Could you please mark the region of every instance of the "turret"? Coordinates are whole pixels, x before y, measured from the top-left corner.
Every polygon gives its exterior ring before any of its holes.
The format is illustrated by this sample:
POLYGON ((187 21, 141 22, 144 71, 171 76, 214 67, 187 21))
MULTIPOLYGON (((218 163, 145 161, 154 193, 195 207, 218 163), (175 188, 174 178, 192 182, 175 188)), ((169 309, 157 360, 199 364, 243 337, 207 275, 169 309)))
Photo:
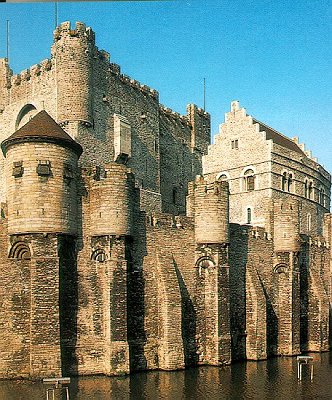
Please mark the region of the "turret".
POLYGON ((77 210, 76 179, 78 158, 82 152, 81 146, 70 137, 45 111, 41 111, 25 125, 8 138, 2 142, 1 147, 6 159, 5 173, 6 177, 8 212, 8 234, 34 233, 50 233, 77 234, 77 210))
POLYGON ((56 61, 57 91, 57 120, 59 123, 76 122, 80 122, 89 126, 93 126, 92 97, 92 67, 93 59, 97 52, 95 45, 95 39, 94 32, 83 24, 78 22, 76 24, 76 29, 72 30, 70 26, 70 22, 63 22, 54 32, 54 43, 52 49, 52 54, 56 61))
POLYGON ((210 114, 193 104, 187 104, 187 115, 190 122, 192 126, 191 147, 202 155, 207 153, 207 149, 210 142, 210 114))
POLYGON ((96 168, 95 173, 91 181, 90 192, 90 201, 91 229, 91 235, 110 235, 123 236, 130 235, 131 227, 131 185, 127 167, 121 164, 114 163, 106 165, 104 170, 96 168))
POLYGON ((229 197, 228 182, 219 182, 207 183, 201 176, 194 182, 194 205, 195 227, 195 237, 196 243, 229 243, 229 203, 228 199, 229 197))
POLYGON ((199 357, 198 364, 219 365, 230 362, 230 343, 229 296, 229 278, 228 255, 229 233, 229 190, 227 182, 217 182, 209 183, 202 177, 198 177, 195 181, 193 187, 193 206, 195 226, 195 240, 196 244, 195 259, 196 272, 195 277, 195 294, 197 345, 199 357))
POLYGON ((299 238, 300 229, 299 206, 298 201, 294 200, 290 200, 286 201, 279 200, 274 202, 273 212, 274 226, 274 237, 275 251, 299 251, 300 243, 299 238))
POLYGON ((9 89, 10 85, 12 72, 11 71, 9 67, 8 61, 6 58, 2 58, 1 60, 0 58, 0 113, 8 103, 9 91, 9 89))

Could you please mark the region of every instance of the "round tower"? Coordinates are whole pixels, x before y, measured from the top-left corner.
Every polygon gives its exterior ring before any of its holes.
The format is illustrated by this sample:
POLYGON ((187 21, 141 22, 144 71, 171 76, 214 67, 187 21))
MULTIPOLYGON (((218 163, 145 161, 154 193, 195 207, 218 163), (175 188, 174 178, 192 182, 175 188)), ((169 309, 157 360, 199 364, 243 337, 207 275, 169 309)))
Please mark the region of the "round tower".
POLYGON ((274 248, 276 252, 289 251, 299 251, 301 242, 300 237, 300 225, 299 202, 296 200, 290 199, 288 200, 275 200, 273 207, 274 240, 274 248))
POLYGON ((88 126, 93 125, 92 98, 92 68, 93 58, 97 51, 95 44, 94 32, 82 23, 76 22, 76 29, 72 30, 70 26, 70 22, 64 22, 54 32, 54 43, 52 49, 52 54, 55 59, 56 66, 57 86, 57 119, 58 123, 66 123, 75 121, 84 123, 88 126))
POLYGON ((45 111, 41 111, 26 124, 1 143, 1 148, 6 158, 5 165, 8 211, 8 234, 39 233, 59 233, 76 235, 77 231, 77 196, 76 179, 78 158, 82 152, 82 147, 66 133, 59 126, 45 111))
POLYGON ((227 182, 219 182, 207 183, 202 176, 196 179, 194 186, 194 205, 195 227, 195 239, 196 243, 229 243, 229 190, 227 182))
POLYGON ((91 181, 90 190, 90 205, 91 227, 91 235, 115 235, 119 236, 126 235, 130 235, 131 231, 131 213, 132 209, 131 202, 131 183, 127 168, 124 165, 113 163, 107 165, 101 175, 98 172, 91 181))

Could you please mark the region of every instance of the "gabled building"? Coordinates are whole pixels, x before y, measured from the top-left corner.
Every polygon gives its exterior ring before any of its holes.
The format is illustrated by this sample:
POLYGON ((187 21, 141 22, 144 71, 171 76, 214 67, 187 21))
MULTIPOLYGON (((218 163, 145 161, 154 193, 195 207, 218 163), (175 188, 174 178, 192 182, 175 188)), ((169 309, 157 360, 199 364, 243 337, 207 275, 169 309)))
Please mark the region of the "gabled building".
POLYGON ((300 232, 309 235, 321 235, 323 231, 323 216, 330 211, 331 176, 305 148, 305 144, 299 144, 298 138, 290 139, 246 113, 245 109, 241 108, 238 101, 232 101, 231 106, 231 111, 226 114, 224 123, 220 125, 220 132, 215 138, 215 143, 209 146, 208 155, 203 156, 203 174, 213 180, 225 180, 229 182, 230 192, 230 222, 260 226, 269 228, 269 201, 278 199, 283 200, 291 199, 299 201, 300 213, 300 232))

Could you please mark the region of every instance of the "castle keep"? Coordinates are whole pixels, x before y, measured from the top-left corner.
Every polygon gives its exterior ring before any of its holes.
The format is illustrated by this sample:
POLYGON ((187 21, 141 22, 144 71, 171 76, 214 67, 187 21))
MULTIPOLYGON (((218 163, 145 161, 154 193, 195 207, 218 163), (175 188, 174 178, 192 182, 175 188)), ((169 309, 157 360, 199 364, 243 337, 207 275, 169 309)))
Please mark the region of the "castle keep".
POLYGON ((122 74, 118 65, 110 62, 109 54, 97 48, 93 31, 80 22, 73 30, 67 21, 56 28, 50 58, 14 76, 6 59, 0 59, 0 127, 2 155, 0 162, 0 266, 2 278, 0 284, 0 378, 99 374, 114 375, 149 369, 175 370, 194 365, 223 365, 239 359, 261 360, 274 355, 294 355, 309 351, 328 351, 331 344, 332 265, 331 260, 332 217, 329 213, 331 176, 296 139, 290 139, 248 115, 237 101, 233 101, 214 143, 210 145, 210 115, 195 105, 187 105, 187 115, 177 114, 159 103, 158 92, 122 74))

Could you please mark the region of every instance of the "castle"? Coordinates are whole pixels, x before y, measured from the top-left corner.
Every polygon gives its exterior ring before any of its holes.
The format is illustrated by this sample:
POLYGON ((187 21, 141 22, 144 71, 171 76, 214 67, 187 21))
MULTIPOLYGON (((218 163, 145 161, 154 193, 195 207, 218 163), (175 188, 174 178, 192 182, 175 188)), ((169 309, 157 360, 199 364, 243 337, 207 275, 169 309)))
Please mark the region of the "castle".
POLYGON ((309 351, 328 351, 331 344, 332 265, 331 260, 332 220, 329 213, 331 177, 296 138, 292 140, 248 115, 237 101, 233 101, 214 143, 210 145, 210 115, 195 105, 189 105, 185 117, 159 104, 158 92, 122 74, 119 66, 110 62, 109 54, 97 48, 93 31, 80 22, 73 30, 67 21, 56 28, 50 58, 14 76, 6 59, 0 59, 0 124, 2 156, 0 163, 0 255, 1 282, 0 287, 0 378, 99 374, 114 375, 149 369, 175 370, 194 365, 223 365, 239 359, 261 360, 274 355, 294 355, 309 351))

